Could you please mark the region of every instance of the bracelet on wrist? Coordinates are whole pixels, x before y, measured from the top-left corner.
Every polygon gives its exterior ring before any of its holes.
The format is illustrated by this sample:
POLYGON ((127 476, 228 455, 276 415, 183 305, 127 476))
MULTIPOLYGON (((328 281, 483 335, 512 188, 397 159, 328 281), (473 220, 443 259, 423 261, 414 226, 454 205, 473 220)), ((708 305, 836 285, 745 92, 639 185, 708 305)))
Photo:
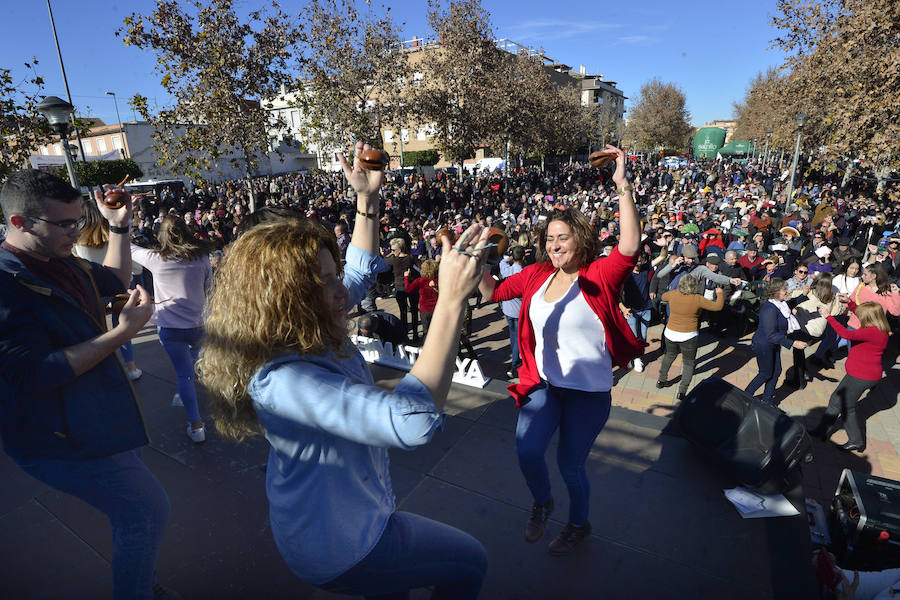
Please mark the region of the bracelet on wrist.
POLYGON ((621 188, 617 188, 617 194, 620 195, 624 195, 624 194, 629 192, 633 192, 633 188, 634 189, 632 185, 626 185, 621 188))
POLYGON ((378 214, 377 212, 373 213, 364 212, 360 210, 357 207, 356 214, 358 215, 367 218, 376 219, 378 218, 378 214))
POLYGON ((111 233, 122 234, 131 234, 131 224, 129 223, 123 226, 109 225, 109 230, 111 233))

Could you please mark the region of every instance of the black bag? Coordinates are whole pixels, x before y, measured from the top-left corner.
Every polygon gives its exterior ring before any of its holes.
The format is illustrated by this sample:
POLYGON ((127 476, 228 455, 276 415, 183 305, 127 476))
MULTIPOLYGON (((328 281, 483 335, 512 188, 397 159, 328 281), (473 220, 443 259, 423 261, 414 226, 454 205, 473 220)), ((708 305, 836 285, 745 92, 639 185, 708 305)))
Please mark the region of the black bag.
POLYGON ((811 442, 803 426, 779 409, 756 399, 722 379, 709 378, 697 385, 682 402, 676 414, 676 419, 684 436, 709 455, 743 485, 765 493, 782 493, 803 480, 799 465, 812 461, 811 442))

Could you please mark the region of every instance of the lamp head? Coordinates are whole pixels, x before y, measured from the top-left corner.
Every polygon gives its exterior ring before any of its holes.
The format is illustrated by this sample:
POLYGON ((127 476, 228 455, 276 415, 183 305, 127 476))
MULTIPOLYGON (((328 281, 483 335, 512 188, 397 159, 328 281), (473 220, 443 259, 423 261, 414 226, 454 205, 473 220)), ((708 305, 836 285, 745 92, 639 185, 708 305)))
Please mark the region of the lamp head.
POLYGON ((106 91, 105 93, 106 95, 110 95, 115 97, 116 95, 115 93, 110 91, 106 91))
POLYGON ((773 132, 773 130, 772 129, 768 129, 764 132, 768 135, 767 136, 772 134, 773 132))
POLYGON ((49 96, 44 99, 36 108, 45 116, 52 127, 57 128, 61 126, 68 127, 68 118, 74 109, 73 106, 64 100, 55 96, 49 96))
POLYGON ((798 128, 802 129, 807 121, 809 117, 803 113, 799 113, 795 118, 798 128))

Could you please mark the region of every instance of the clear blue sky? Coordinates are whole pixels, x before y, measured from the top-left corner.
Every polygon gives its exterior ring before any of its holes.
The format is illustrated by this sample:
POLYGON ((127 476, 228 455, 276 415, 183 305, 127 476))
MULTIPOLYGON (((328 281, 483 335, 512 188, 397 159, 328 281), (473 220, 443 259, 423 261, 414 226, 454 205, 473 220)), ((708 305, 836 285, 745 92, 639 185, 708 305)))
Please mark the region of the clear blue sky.
MULTIPOLYGON (((651 0, 601 3, 582 0, 555 2, 483 0, 483 5, 491 14, 496 35, 530 46, 543 47, 546 54, 575 68, 584 63, 591 75, 601 72, 630 98, 636 100, 641 85, 653 77, 677 84, 685 93, 694 125, 732 116, 732 102, 741 99, 751 78, 758 72, 783 61, 780 51, 768 49, 776 33, 767 23, 775 10, 775 0, 744 2, 697 0, 682 2, 651 0)), ((153 54, 125 46, 115 34, 124 17, 134 12, 151 13, 155 3, 150 0, 113 1, 101 0, 51 0, 72 98, 80 113, 99 117, 108 123, 116 122, 113 99, 103 92, 116 92, 123 121, 133 119, 127 100, 137 92, 164 105, 168 101, 158 82, 153 54)), ((26 77, 23 63, 34 56, 39 59, 39 72, 46 80, 45 93, 65 97, 45 0, 22 2, 7 2, 4 6, 4 32, 0 39, 0 66, 11 68, 18 82, 26 77)), ((398 0, 387 3, 395 18, 404 22, 405 38, 428 36, 423 0, 398 0)), ((262 0, 235 0, 241 13, 268 4, 262 0)), ((281 0, 282 7, 289 13, 299 12, 303 2, 281 0)))

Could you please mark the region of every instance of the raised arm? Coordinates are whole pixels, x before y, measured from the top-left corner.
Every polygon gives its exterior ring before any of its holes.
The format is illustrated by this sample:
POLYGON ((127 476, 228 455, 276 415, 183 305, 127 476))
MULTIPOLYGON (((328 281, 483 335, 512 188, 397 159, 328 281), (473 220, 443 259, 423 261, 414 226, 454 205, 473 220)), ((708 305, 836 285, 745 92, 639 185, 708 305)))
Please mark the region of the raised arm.
POLYGON ((105 186, 105 191, 94 190, 94 196, 99 211, 109 222, 110 229, 106 255, 102 264, 112 270, 127 289, 132 277, 132 263, 130 241, 132 214, 132 203, 130 195, 111 186, 105 186), (120 195, 125 202, 120 208, 111 208, 103 201, 104 197, 114 192, 120 195))
POLYGON ((383 171, 365 169, 361 165, 359 158, 363 151, 371 149, 370 145, 357 142, 355 146, 355 157, 353 167, 350 166, 343 153, 339 153, 338 157, 348 182, 355 191, 357 201, 355 223, 350 244, 373 254, 379 254, 379 243, 378 231, 380 219, 379 208, 379 194, 383 178, 383 171))
POLYGON ((611 145, 607 145, 606 151, 616 152, 616 168, 613 176, 613 180, 617 187, 620 217, 620 231, 618 248, 620 253, 625 256, 635 256, 639 250, 641 237, 639 216, 633 198, 633 188, 625 177, 625 155, 622 150, 611 145))

